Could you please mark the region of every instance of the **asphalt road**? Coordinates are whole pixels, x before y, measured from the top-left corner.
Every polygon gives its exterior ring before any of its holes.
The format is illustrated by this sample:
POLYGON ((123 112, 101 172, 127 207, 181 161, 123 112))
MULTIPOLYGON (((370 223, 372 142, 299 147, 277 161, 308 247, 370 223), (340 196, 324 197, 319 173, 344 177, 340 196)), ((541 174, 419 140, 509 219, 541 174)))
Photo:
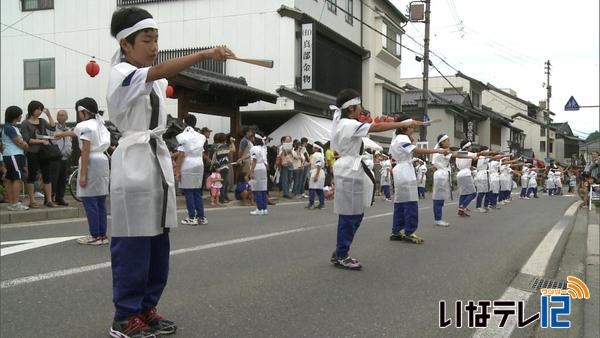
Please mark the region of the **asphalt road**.
MULTIPOLYGON (((332 213, 332 202, 322 211, 307 211, 300 202, 270 206, 269 216, 250 216, 248 207, 208 211, 209 225, 196 227, 182 226, 171 232, 171 264, 170 279, 158 309, 164 316, 177 321, 179 328, 176 337, 271 337, 328 336, 459 337, 473 334, 474 329, 438 328, 439 299, 452 304, 456 300, 498 299, 541 240, 574 201, 575 197, 544 197, 525 201, 515 198, 511 205, 484 215, 475 213, 468 219, 456 217, 456 204, 446 206, 444 219, 452 224, 448 229, 432 226, 431 200, 420 202, 418 234, 426 240, 423 245, 388 241, 391 224, 392 203, 379 201, 367 211, 350 252, 364 264, 362 272, 335 269, 328 261, 335 244, 337 216, 332 213)), ((106 337, 113 314, 109 246, 88 247, 69 241, 6 255, 1 258, 0 333, 1 337, 106 337)), ((85 235, 88 225, 79 221, 36 226, 0 228, 2 242, 32 239, 85 235)))

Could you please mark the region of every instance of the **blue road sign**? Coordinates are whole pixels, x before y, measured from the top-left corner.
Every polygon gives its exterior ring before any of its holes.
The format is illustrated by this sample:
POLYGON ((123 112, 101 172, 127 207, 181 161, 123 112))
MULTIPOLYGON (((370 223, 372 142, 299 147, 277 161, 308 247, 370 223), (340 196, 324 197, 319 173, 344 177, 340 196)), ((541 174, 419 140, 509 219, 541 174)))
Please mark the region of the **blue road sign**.
POLYGON ((580 107, 572 95, 564 107, 565 112, 566 111, 576 111, 580 109, 580 107))

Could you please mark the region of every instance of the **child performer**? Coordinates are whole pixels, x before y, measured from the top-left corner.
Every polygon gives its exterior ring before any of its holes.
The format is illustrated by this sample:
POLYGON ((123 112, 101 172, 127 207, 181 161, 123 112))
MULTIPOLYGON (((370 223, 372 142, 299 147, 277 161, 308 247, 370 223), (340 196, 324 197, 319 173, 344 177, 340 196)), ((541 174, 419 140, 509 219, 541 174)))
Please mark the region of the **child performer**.
POLYGON ((499 178, 500 179, 500 183, 499 204, 506 205, 511 203, 511 195, 513 183, 513 173, 520 174, 520 172, 516 171, 511 168, 512 166, 521 164, 519 160, 501 161, 499 178))
MULTIPOLYGON (((390 240, 405 240, 417 244, 421 244, 425 241, 414 233, 417 229, 418 225, 418 204, 417 181, 412 161, 413 153, 418 154, 437 154, 446 155, 450 152, 446 149, 432 149, 418 148, 413 144, 415 141, 412 135, 414 128, 410 124, 409 126, 397 129, 395 138, 392 141, 390 147, 390 153, 392 157, 397 163, 393 170, 393 175, 395 191, 394 196, 394 207, 392 231, 390 236, 390 240)), ((396 121, 406 123, 412 120, 406 115, 401 115, 396 121)))
POLYGON ((526 199, 529 199, 532 192, 534 194, 534 198, 538 198, 537 193, 537 168, 531 168, 529 172, 528 184, 528 188, 526 196, 526 199))
POLYGON ((384 196, 384 201, 391 201, 391 197, 390 188, 392 167, 390 159, 385 155, 382 154, 382 159, 380 163, 381 167, 380 172, 381 175, 380 184, 383 190, 384 196))
POLYGON ((314 152, 310 161, 311 165, 310 175, 309 182, 309 203, 307 207, 309 209, 315 209, 314 205, 315 195, 317 195, 319 200, 319 204, 316 209, 324 209, 324 191, 323 191, 325 179, 325 173, 324 171, 325 161, 322 148, 319 145, 315 144, 313 146, 314 152))
POLYGON ((374 177, 370 176, 371 172, 361 160, 361 156, 364 148, 362 137, 366 137, 371 132, 380 132, 415 125, 420 125, 424 123, 415 121, 397 122, 381 124, 370 124, 356 120, 363 111, 359 92, 351 89, 344 89, 338 95, 336 101, 337 106, 329 106, 334 112, 331 135, 331 148, 338 153, 340 157, 333 166, 336 195, 334 202, 334 211, 339 215, 337 233, 337 240, 336 249, 333 253, 330 260, 335 266, 348 269, 358 270, 362 267, 359 261, 348 255, 354 236, 362 221, 365 207, 370 206, 373 201, 373 193, 374 177))
POLYGON ((267 150, 264 139, 260 134, 256 133, 254 146, 250 150, 251 166, 249 175, 256 205, 256 209, 250 213, 253 215, 267 215, 268 213, 267 207, 268 203, 267 188, 268 180, 267 170, 268 166, 267 157, 267 150))
POLYGON ((466 151, 467 153, 465 158, 456 158, 456 165, 458 170, 457 177, 457 182, 459 189, 459 195, 458 215, 462 217, 469 217, 468 210, 469 212, 468 206, 477 195, 471 168, 473 160, 478 160, 480 154, 472 153, 471 141, 463 140, 460 145, 460 151, 466 151))
POLYGON ((165 92, 167 84, 165 79, 173 76, 197 63, 207 59, 224 60, 236 56, 225 47, 219 47, 168 60, 152 67, 158 52, 158 27, 151 14, 143 9, 135 7, 123 7, 114 12, 111 21, 111 35, 116 38, 119 47, 112 60, 107 93, 107 105, 111 119, 123 135, 112 157, 111 184, 110 191, 112 221, 111 230, 111 265, 113 277, 113 300, 116 310, 110 332, 111 337, 142 336, 154 337, 159 334, 173 334, 177 328, 175 323, 158 315, 156 308, 166 285, 168 276, 170 244, 168 230, 177 225, 174 182, 174 177, 168 149, 162 138, 166 124, 165 92))
POLYGON ((78 138, 81 155, 79 162, 77 193, 82 199, 89 225, 90 235, 77 239, 78 244, 94 245, 108 244, 107 231, 107 219, 106 198, 109 193, 109 182, 110 174, 108 157, 103 153, 110 147, 110 133, 106 127, 94 99, 87 97, 74 103, 80 121, 73 130, 55 134, 55 137, 63 137, 74 136, 78 138))
POLYGON ((193 225, 206 225, 208 222, 205 216, 202 195, 202 187, 204 171, 203 155, 204 145, 207 141, 205 136, 194 129, 197 121, 195 115, 189 114, 184 117, 184 121, 187 127, 175 137, 179 145, 178 148, 177 162, 175 176, 176 180, 180 182, 179 186, 184 192, 188 214, 188 218, 181 221, 182 224, 193 225))
POLYGON ((425 162, 419 158, 416 158, 416 160, 417 166, 415 170, 417 179, 417 183, 419 199, 425 199, 426 181, 427 166, 425 162))
POLYGON ((526 199, 526 195, 528 186, 529 176, 529 165, 525 164, 524 164, 522 169, 521 178, 520 183, 521 181, 521 186, 520 199, 526 199))

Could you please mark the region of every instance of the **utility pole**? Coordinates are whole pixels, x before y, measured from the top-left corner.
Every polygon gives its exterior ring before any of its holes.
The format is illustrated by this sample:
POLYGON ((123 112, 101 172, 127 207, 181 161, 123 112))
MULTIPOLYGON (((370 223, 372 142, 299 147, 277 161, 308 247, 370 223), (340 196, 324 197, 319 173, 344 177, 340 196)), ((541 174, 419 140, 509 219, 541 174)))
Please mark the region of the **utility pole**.
MULTIPOLYGON (((425 0, 425 26, 424 47, 423 70, 423 86, 422 90, 423 108, 423 120, 428 114, 428 85, 429 63, 429 45, 430 37, 429 39, 430 31, 430 0, 425 0)), ((427 141, 427 127, 422 127, 420 135, 420 141, 427 141)))
POLYGON ((552 88, 550 82, 551 68, 551 64, 549 59, 545 63, 545 73, 547 76, 547 81, 546 88, 547 92, 546 105, 546 111, 545 115, 546 123, 546 157, 550 158, 550 140, 549 136, 550 132, 550 106, 551 90, 552 88))

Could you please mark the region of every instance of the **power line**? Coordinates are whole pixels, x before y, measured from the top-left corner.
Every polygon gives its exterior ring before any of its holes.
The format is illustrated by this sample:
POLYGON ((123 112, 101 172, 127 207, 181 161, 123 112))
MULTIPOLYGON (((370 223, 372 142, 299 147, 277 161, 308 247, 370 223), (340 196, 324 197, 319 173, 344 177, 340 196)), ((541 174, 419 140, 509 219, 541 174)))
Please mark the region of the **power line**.
POLYGON ((9 28, 10 28, 16 24, 20 22, 26 18, 30 15, 34 13, 32 12, 34 11, 30 12, 26 15, 23 16, 19 19, 13 23, 7 26, 3 29, 0 31, 3 32, 9 28))

